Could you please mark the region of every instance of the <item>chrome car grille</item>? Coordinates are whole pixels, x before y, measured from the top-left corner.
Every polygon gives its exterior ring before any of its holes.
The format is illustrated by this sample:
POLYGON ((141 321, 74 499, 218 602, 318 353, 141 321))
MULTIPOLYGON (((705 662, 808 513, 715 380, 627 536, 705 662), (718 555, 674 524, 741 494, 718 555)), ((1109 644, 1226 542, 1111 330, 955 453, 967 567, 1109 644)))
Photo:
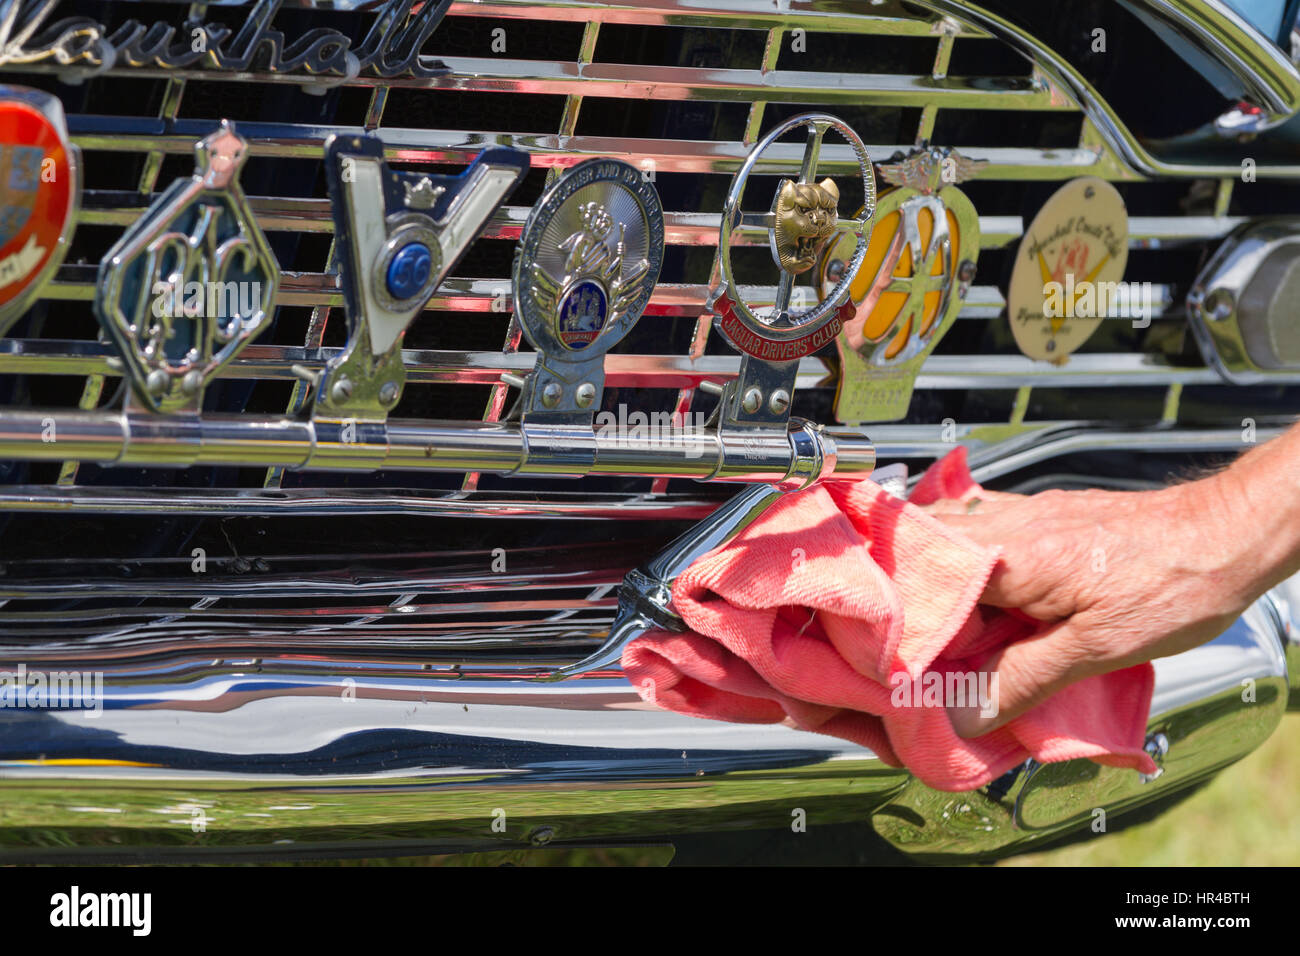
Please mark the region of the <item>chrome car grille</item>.
MULTIPOLYGON (((882 462, 909 460, 918 468, 961 440, 973 447, 978 479, 1008 483, 1062 471, 1165 472, 1238 445, 1245 419, 1265 433, 1300 408, 1300 393, 1285 384, 1229 387, 1201 359, 1186 327, 1182 299, 1213 244, 1253 212, 1286 200, 1285 184, 1258 182, 1246 198, 1230 178, 1148 179, 1128 169, 1073 100, 1032 63, 976 27, 915 4, 793 2, 769 9, 741 1, 604 3, 456 2, 423 50, 451 68, 445 77, 354 78, 345 83, 256 69, 233 77, 205 70, 118 66, 71 87, 49 65, 3 67, 2 80, 55 91, 63 100, 87 179, 73 248, 39 305, 0 342, 0 406, 101 409, 118 399, 120 382, 90 309, 100 256, 173 178, 190 172, 194 142, 227 117, 252 144, 243 185, 284 269, 274 327, 240 355, 208 393, 209 412, 300 413, 307 393, 292 366, 317 369, 344 344, 346 329, 331 257, 333 227, 319 158, 328 134, 365 128, 382 136, 391 161, 441 172, 462 167, 486 144, 514 145, 531 153, 533 170, 406 336, 407 389, 392 418, 499 419, 507 409, 502 374, 528 370, 533 359, 511 319, 510 258, 531 204, 558 171, 588 156, 620 156, 652 174, 666 210, 668 255, 645 317, 610 358, 604 407, 712 409, 699 383, 735 376, 740 361, 722 341, 698 334, 727 182, 764 129, 816 105, 847 119, 880 163, 924 139, 989 163, 965 189, 980 212, 979 276, 955 327, 926 363, 906 422, 866 427, 882 462), (1062 368, 1032 362, 1017 353, 1002 309, 1010 255, 1033 211, 1063 180, 1093 174, 1119 183, 1132 217, 1127 279, 1154 283, 1158 310, 1148 330, 1110 321, 1062 368), (1136 465, 1134 452, 1162 452, 1136 465)), ((541 481, 474 474, 338 474, 229 467, 176 470, 0 462, 0 625, 7 643, 37 645, 53 659, 87 640, 160 650, 182 640, 249 656, 328 645, 339 653, 567 655, 604 637, 623 572, 729 491, 684 480, 621 478, 541 481)), ((359 37, 374 14, 287 3, 275 23, 289 35, 323 24, 359 37)), ((66 2, 61 9, 106 23, 183 19, 175 3, 66 2)), ((829 423, 834 382, 820 356, 802 360, 794 413, 829 423)), ((797 173, 800 156, 793 147, 763 165, 764 176, 797 173)), ((192 4, 210 20, 240 21, 241 6, 192 4)), ((828 145, 824 166, 848 171, 852 154, 828 145)), ((753 302, 773 302, 775 287, 750 286, 753 302)))

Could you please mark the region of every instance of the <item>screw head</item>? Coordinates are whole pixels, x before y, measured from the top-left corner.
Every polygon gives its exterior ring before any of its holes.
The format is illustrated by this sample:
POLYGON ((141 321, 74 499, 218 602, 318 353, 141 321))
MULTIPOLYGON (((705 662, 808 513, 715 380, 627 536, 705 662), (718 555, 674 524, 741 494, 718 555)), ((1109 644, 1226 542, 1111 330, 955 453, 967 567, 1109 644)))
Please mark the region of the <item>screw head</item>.
POLYGON ((788 392, 783 389, 777 389, 771 395, 769 401, 769 407, 772 412, 776 414, 782 414, 789 409, 791 402, 791 398, 788 392))
POLYGON ((552 382, 543 387, 541 399, 544 406, 550 408, 558 404, 562 394, 561 386, 558 383, 552 382))
POLYGON ((203 381, 202 374, 197 370, 192 370, 183 377, 181 385, 183 392, 188 395, 193 395, 197 393, 201 387, 203 381))
POLYGON ((972 260, 964 260, 959 264, 957 276, 959 281, 965 283, 972 282, 975 278, 977 270, 976 265, 972 260))
POLYGON ((551 842, 555 835, 554 828, 549 826, 540 826, 533 829, 530 833, 528 838, 531 844, 538 847, 543 846, 551 842))
POLYGON ((749 413, 754 413, 760 408, 762 400, 762 392, 756 387, 752 387, 744 393, 742 400, 742 408, 749 413))
POLYGON ((389 381, 384 383, 379 392, 378 396, 380 403, 386 406, 391 405, 397 400, 399 393, 398 387, 395 382, 389 381))
POLYGON ((578 386, 575 396, 577 405, 583 408, 589 407, 594 402, 596 395, 596 390, 594 385, 590 383, 583 383, 578 386))
POLYGON ((331 388, 331 397, 334 402, 345 402, 351 398, 353 391, 353 387, 350 379, 345 376, 337 380, 331 388))
POLYGON ((156 395, 163 394, 167 389, 170 383, 170 379, 167 373, 161 369, 156 369, 148 374, 146 381, 146 387, 149 392, 156 395))

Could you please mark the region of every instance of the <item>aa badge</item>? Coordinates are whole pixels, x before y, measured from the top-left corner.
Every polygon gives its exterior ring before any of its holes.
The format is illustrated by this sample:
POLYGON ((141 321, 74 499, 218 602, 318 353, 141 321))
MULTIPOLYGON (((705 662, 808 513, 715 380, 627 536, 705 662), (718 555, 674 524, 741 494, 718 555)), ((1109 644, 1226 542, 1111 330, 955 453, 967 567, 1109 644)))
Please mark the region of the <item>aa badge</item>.
MULTIPOLYGON (((897 420, 907 414, 916 376, 924 362, 957 317, 974 276, 980 236, 978 215, 969 199, 954 185, 972 177, 987 163, 962 156, 954 149, 920 148, 901 161, 880 165, 882 178, 897 187, 882 195, 876 209, 876 222, 862 268, 850 289, 854 310, 837 339, 841 370, 835 403, 836 418, 845 424, 897 420)), ((821 292, 824 297, 841 280, 853 247, 846 236, 829 247, 821 265, 821 292)))
POLYGON ((56 97, 32 89, 0 85, 0 336, 26 311, 44 283, 63 260, 69 243, 78 200, 77 153, 68 140, 62 106, 56 97))
POLYGON ((1030 358, 1061 364, 1094 333, 1109 310, 1107 306, 1124 275, 1128 251, 1128 222, 1125 204, 1116 188, 1100 178, 1084 177, 1065 184, 1044 205, 1026 231, 1019 246, 1007 295, 1007 308, 1013 334, 1021 351, 1030 358))

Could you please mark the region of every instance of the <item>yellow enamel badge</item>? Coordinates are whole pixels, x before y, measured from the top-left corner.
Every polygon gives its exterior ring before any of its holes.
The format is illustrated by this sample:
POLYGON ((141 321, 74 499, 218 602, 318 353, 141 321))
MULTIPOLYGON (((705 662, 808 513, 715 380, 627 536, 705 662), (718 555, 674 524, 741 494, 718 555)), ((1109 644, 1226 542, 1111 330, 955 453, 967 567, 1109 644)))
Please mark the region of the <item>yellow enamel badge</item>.
MULTIPOLYGON (((925 148, 899 162, 881 165, 882 178, 898 187, 880 196, 866 258, 850 293, 856 310, 837 340, 840 372, 834 415, 843 423, 891 421, 907 415, 916 374, 957 316, 973 278, 979 246, 979 219, 972 203, 954 184, 973 177, 986 163, 969 159, 950 149, 925 148)), ((823 294, 838 281, 845 255, 845 239, 828 248, 819 273, 823 294)))

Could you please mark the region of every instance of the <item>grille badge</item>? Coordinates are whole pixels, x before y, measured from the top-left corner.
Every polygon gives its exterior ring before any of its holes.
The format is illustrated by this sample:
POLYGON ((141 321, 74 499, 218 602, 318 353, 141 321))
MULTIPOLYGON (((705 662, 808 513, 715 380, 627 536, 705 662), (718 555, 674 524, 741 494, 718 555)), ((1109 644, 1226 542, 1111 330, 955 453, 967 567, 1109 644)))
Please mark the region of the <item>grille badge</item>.
POLYGON ((24 87, 0 86, 0 336, 21 317, 64 257, 71 238, 79 199, 78 152, 69 142, 62 107, 57 97, 24 87))
POLYGON ((548 189, 531 211, 517 247, 513 276, 516 315, 525 335, 539 354, 536 366, 522 385, 521 407, 524 421, 590 425, 599 406, 604 384, 604 355, 634 327, 648 303, 662 266, 665 236, 663 212, 656 189, 642 171, 619 159, 589 159, 571 168, 548 189))
MULTIPOLYGON (((834 409, 837 420, 848 423, 890 421, 906 416, 917 375, 926 359, 957 318, 973 279, 979 246, 979 218, 973 204, 955 185, 976 175, 987 163, 967 158, 955 150, 921 146, 901 161, 881 165, 882 178, 896 186, 880 198, 864 268, 850 288, 854 310, 837 339, 840 373, 834 409)), ((828 247, 820 266, 822 295, 829 294, 853 248, 849 236, 842 236, 828 247)))
POLYGON ((284 0, 257 0, 237 31, 218 23, 204 23, 193 17, 178 27, 158 21, 149 27, 130 19, 114 30, 85 17, 63 19, 38 37, 36 46, 26 45, 59 6, 59 0, 38 0, 29 3, 13 2, 0 18, 0 65, 40 64, 53 61, 62 69, 86 69, 96 73, 116 66, 245 72, 261 59, 269 73, 303 73, 305 79, 327 75, 349 80, 363 73, 388 78, 406 75, 431 79, 451 72, 443 62, 421 54, 422 47, 444 18, 452 0, 425 3, 412 15, 413 0, 388 0, 361 43, 331 28, 317 28, 298 38, 289 40, 270 26, 284 0))
POLYGON ((1122 197, 1114 186, 1098 177, 1081 177, 1065 184, 1052 195, 1035 216, 1020 242, 1007 293, 1007 312, 1017 345, 1025 356, 1062 365, 1096 331, 1108 311, 1101 301, 1119 301, 1105 290, 1116 289, 1125 272, 1128 252, 1128 216, 1122 197))
POLYGON ((433 175, 393 170, 384 159, 383 141, 374 136, 332 136, 325 146, 326 179, 332 204, 340 279, 349 323, 349 342, 318 377, 313 419, 333 421, 352 419, 382 423, 400 399, 407 378, 401 352, 404 334, 440 283, 463 256, 502 201, 508 197, 530 167, 527 153, 508 147, 485 148, 460 175, 433 175))
POLYGON ((724 427, 745 428, 780 425, 788 421, 799 359, 833 342, 852 311, 848 291, 865 258, 876 200, 874 172, 864 144, 848 124, 829 114, 811 113, 794 116, 771 130, 756 144, 732 180, 721 219, 719 244, 709 305, 719 317, 718 330, 743 356, 739 376, 724 388, 721 405, 724 427), (740 229, 766 229, 773 260, 781 271, 774 307, 762 316, 741 297, 732 262, 732 240, 740 229), (766 214, 745 214, 741 208, 746 185, 760 158, 784 135, 801 128, 808 130, 798 182, 783 180, 766 214), (822 140, 831 129, 848 142, 858 161, 865 204, 855 219, 839 220, 837 210, 840 192, 832 180, 815 181, 822 140), (818 303, 803 309, 799 300, 812 290, 794 286, 795 276, 810 269, 824 246, 839 232, 853 241, 853 250, 841 276, 818 303))
POLYGON ((138 221, 126 231, 99 264, 95 313, 121 354, 135 401, 151 412, 198 414, 207 382, 269 324, 280 270, 239 184, 239 172, 247 155, 247 143, 226 120, 217 131, 196 144, 196 170, 191 177, 176 180, 138 221))

